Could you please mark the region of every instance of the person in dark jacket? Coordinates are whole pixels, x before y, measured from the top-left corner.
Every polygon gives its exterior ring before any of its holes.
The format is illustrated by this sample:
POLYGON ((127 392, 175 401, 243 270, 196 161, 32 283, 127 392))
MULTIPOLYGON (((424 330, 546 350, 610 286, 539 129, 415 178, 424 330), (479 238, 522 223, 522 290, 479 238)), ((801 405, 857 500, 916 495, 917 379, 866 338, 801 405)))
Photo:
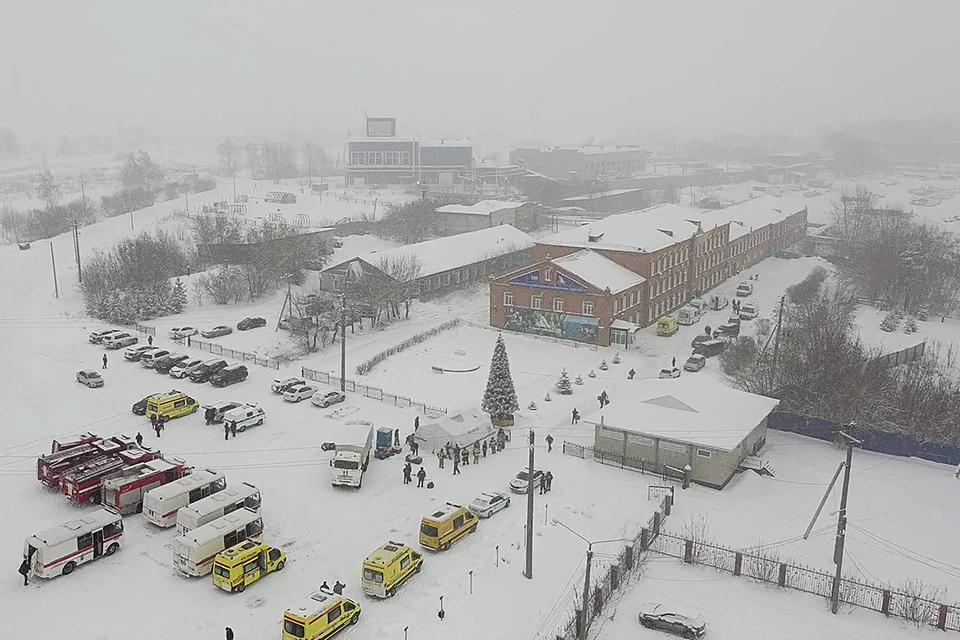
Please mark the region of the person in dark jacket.
POLYGON ((439 468, 442 469, 444 468, 444 461, 446 458, 445 448, 439 448, 437 455, 439 463, 439 468))
POLYGON ((229 439, 230 428, 228 423, 224 423, 224 426, 225 440, 229 439))
POLYGON ((454 446, 453 453, 453 459, 459 461, 461 457, 461 449, 459 443, 454 446))
POLYGON ((18 571, 23 577, 24 582, 24 586, 28 586, 29 564, 28 560, 25 558, 22 562, 20 566, 18 571))
POLYGON ((410 463, 408 461, 403 468, 403 482, 405 485, 412 482, 412 478, 411 476, 412 472, 412 468, 410 463))
POLYGON ((233 630, 229 627, 225 627, 225 636, 226 640, 234 640, 234 634, 233 630))
POLYGON ((414 426, 414 430, 416 431, 419 427, 420 425, 419 416, 417 416, 415 417, 414 426))
POLYGON ((544 481, 546 488, 546 492, 549 493, 552 488, 552 484, 553 476, 551 471, 547 471, 544 477, 544 481))
POLYGON ((139 448, 141 445, 142 447, 143 437, 140 432, 138 432, 135 438, 135 439, 139 448))
POLYGON ((417 474, 418 481, 417 488, 423 488, 425 479, 427 475, 425 469, 421 466, 417 474))
POLYGON ((152 346, 153 344, 153 336, 148 336, 148 346, 152 346))
POLYGON ((482 444, 482 455, 485 459, 487 456, 488 445, 486 440, 484 440, 482 444))
POLYGON ((571 416, 571 424, 577 424, 580 418, 580 414, 576 408, 575 407, 572 411, 571 416))
POLYGON ((548 453, 553 451, 552 450, 552 445, 554 441, 554 438, 549 433, 546 437, 546 441, 548 445, 548 453))
POLYGON ((163 428, 163 424, 161 420, 158 418, 154 423, 154 428, 157 438, 161 438, 161 432, 163 428))
POLYGON ((102 369, 106 370, 107 368, 108 359, 106 354, 104 354, 102 358, 102 369))
POLYGON ((461 451, 461 461, 464 466, 469 465, 469 451, 465 446, 461 451))
POLYGON ((230 432, 232 437, 235 438, 236 436, 236 424, 234 423, 230 423, 230 432))
POLYGON ((394 446, 399 448, 400 444, 399 431, 399 429, 395 429, 394 432, 394 446))
POLYGON ((411 446, 411 451, 414 456, 418 456, 419 445, 415 440, 411 438, 410 444, 411 446))
POLYGON ((338 580, 337 580, 333 588, 333 592, 338 595, 342 595, 343 589, 344 589, 346 585, 338 580))
POLYGON ((453 471, 452 475, 456 475, 460 474, 460 468, 459 470, 460 462, 460 457, 457 455, 452 458, 453 462, 453 471))

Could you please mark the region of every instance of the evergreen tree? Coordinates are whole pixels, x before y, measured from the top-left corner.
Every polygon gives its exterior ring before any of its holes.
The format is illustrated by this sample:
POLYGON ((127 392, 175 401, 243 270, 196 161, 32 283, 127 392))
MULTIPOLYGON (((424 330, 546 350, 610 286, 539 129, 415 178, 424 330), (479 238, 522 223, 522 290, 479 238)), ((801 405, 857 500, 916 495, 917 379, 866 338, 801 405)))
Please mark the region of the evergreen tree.
POLYGON ((565 369, 563 369, 555 386, 556 392, 561 395, 571 395, 573 392, 572 385, 568 375, 565 369))
POLYGON ((171 307, 172 313, 181 313, 186 308, 188 300, 186 288, 180 278, 177 278, 175 282, 172 294, 171 307))
POLYGON ((487 386, 482 402, 482 410, 495 419, 502 419, 511 417, 519 408, 517 397, 509 366, 509 362, 504 341, 501 334, 497 339, 491 361, 487 386))

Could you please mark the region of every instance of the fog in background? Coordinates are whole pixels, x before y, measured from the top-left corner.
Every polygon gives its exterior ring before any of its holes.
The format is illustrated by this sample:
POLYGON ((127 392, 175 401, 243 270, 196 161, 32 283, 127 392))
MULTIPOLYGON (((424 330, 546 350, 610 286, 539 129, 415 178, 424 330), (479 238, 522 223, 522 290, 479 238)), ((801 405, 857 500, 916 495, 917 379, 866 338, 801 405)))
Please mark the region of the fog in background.
POLYGON ((887 118, 955 117, 960 108, 956 63, 960 62, 960 1, 814 0, 799 3, 741 0, 714 2, 441 0, 212 2, 206 0, 47 2, 7 2, 1 11, 6 28, 0 41, 0 125, 23 137, 114 133, 121 127, 206 139, 224 135, 255 136, 299 132, 338 140, 361 131, 363 114, 397 116, 400 135, 497 137, 501 139, 563 141, 637 138, 655 132, 704 135, 725 131, 815 133, 830 127, 887 118))

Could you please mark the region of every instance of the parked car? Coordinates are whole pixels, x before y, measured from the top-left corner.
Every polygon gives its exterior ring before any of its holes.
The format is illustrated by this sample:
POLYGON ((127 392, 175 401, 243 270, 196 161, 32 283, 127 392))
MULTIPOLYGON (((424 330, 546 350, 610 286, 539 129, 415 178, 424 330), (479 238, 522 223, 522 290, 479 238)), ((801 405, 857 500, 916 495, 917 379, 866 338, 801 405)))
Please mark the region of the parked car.
POLYGON ((98 372, 91 370, 82 370, 76 373, 77 382, 84 384, 90 388, 98 388, 104 386, 104 380, 98 372))
POLYGON ((237 325, 237 330, 243 331, 266 326, 267 323, 265 319, 261 317, 249 317, 240 321, 237 325))
POLYGON ((227 362, 222 359, 212 359, 204 362, 190 372, 189 376, 192 382, 208 382, 215 373, 227 366, 227 362))
POLYGON ((741 326, 742 320, 739 314, 734 314, 727 319, 727 323, 732 324, 736 324, 734 325, 741 326))
POLYGON ((222 368, 211 375, 209 380, 212 385, 216 387, 223 387, 244 381, 248 377, 249 372, 246 366, 238 364, 222 368))
POLYGON ((159 347, 156 347, 148 345, 138 345, 136 346, 128 347, 124 352, 123 356, 125 360, 136 362, 141 360, 144 355, 151 352, 159 350, 159 347))
POLYGON ((737 297, 743 297, 750 296, 753 292, 753 283, 746 281, 744 281, 739 283, 735 292, 737 297))
POLYGON ((120 329, 101 329, 91 333, 88 339, 90 343, 95 344, 100 344, 107 337, 114 334, 123 333, 120 329))
POLYGON ((154 366, 155 371, 162 374, 167 374, 176 366, 191 359, 190 354, 182 354, 174 353, 166 356, 157 361, 154 366))
POLYGON ((274 379, 271 385, 271 390, 275 393, 281 394, 290 388, 296 386, 300 386, 308 384, 306 380, 299 378, 288 378, 284 379, 274 379))
POLYGON ((482 492, 468 505, 468 509, 479 517, 483 518, 487 518, 499 511, 510 506, 510 496, 500 492, 492 491, 490 492, 482 492))
POLYGON ((674 367, 672 368, 664 368, 660 370, 658 377, 660 379, 671 379, 680 377, 682 371, 678 368, 674 367))
POLYGON ((290 402, 299 402, 304 399, 312 397, 317 390, 317 387, 312 385, 296 385, 283 392, 283 400, 290 402))
POLYGON ((754 302, 743 303, 740 309, 739 316, 741 320, 752 320, 759 316, 760 308, 759 303, 754 302))
MULTIPOLYGON (((527 493, 529 476, 527 470, 522 470, 517 475, 510 483, 509 487, 512 492, 519 493, 527 493)), ((533 489, 535 490, 540 486, 544 473, 542 470, 536 469, 533 475, 533 489)))
POLYGON ((166 349, 158 349, 146 352, 141 355, 140 360, 141 365, 146 368, 154 368, 157 362, 162 359, 171 354, 171 351, 166 349))
POLYGON ((252 407, 255 405, 248 405, 238 402, 221 402, 210 405, 204 405, 201 407, 204 411, 204 417, 206 424, 210 424, 219 423, 223 421, 225 414, 235 408, 248 406, 252 407))
POLYGON ((146 411, 146 407, 149 396, 147 396, 132 405, 132 413, 141 416, 145 415, 146 411))
POLYGON ((339 403, 345 401, 345 394, 337 390, 329 389, 331 390, 321 390, 312 395, 311 399, 311 403, 316 406, 324 407, 325 408, 333 404, 339 403))
POLYGON ((103 338, 101 344, 106 348, 115 350, 137 344, 139 339, 137 337, 125 332, 118 333, 110 334, 103 338))
POLYGON ((684 371, 695 372, 704 368, 706 363, 706 356, 696 353, 689 357, 683 366, 684 371))
POLYGON ((712 338, 711 336, 705 333, 701 333, 694 337, 691 343, 691 347, 696 348, 697 344, 707 341, 711 340, 712 338))
POLYGON ((205 362, 199 358, 191 358, 174 366, 169 371, 170 376, 176 379, 180 379, 188 377, 190 374, 205 362))
POLYGON ((686 638, 693 639, 703 637, 707 625, 697 616, 685 615, 661 604, 643 606, 638 616, 639 623, 645 628, 663 630, 686 638))
POLYGON ((728 341, 721 339, 715 339, 702 342, 698 344, 694 347, 694 355, 702 356, 706 358, 717 356, 721 354, 728 347, 728 341))
POLYGON ((245 431, 249 427, 262 425, 265 419, 265 413, 263 409, 255 405, 245 405, 233 409, 224 414, 223 419, 224 424, 241 432, 245 431))
POLYGON ((168 334, 171 339, 180 339, 197 334, 199 329, 189 326, 181 326, 179 327, 175 327, 170 330, 168 334))
POLYGON ((225 325, 219 325, 207 330, 205 330, 200 332, 201 336, 205 338, 211 338, 223 336, 231 334, 234 330, 230 327, 225 325))
POLYGON ((716 331, 719 336, 724 336, 730 338, 735 338, 739 336, 740 332, 740 324, 728 322, 717 327, 716 331))

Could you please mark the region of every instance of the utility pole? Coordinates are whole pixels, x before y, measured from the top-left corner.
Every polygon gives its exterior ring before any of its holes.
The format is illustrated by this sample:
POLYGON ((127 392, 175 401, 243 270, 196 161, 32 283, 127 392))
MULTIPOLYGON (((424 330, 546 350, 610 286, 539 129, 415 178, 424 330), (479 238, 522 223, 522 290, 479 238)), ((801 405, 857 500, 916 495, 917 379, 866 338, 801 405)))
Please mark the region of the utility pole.
POLYGON ((526 565, 524 574, 526 578, 532 579, 533 575, 533 541, 534 537, 533 533, 534 517, 534 489, 533 484, 535 461, 535 434, 532 428, 529 433, 529 460, 528 467, 527 506, 526 541, 526 565))
POLYGON ((73 225, 73 233, 75 256, 77 267, 79 284, 80 282, 82 285, 82 274, 81 259, 79 241, 79 223, 75 218, 73 225))
POLYGON ((586 638, 589 616, 589 594, 591 574, 591 566, 593 557, 592 546, 593 542, 589 542, 586 560, 585 577, 584 581, 582 603, 582 623, 580 626, 580 631, 579 638, 586 638))
POLYGON ((853 449, 854 445, 861 443, 842 431, 838 435, 846 441, 846 460, 844 466, 844 472, 840 506, 838 513, 837 529, 835 545, 834 558, 836 569, 833 581, 831 595, 831 610, 834 615, 838 612, 842 574, 842 568, 847 520, 847 503, 851 470, 853 449))
POLYGON ((783 313, 785 301, 785 296, 781 296, 777 321, 773 355, 773 362, 774 372, 776 372, 778 361, 778 356, 780 339, 780 335, 782 324, 783 313))
POLYGON ((185 194, 186 213, 189 214, 189 194, 187 190, 185 190, 184 196, 185 194))
POLYGON ((84 182, 82 176, 80 177, 81 199, 82 211, 85 221, 86 219, 86 212, 85 195, 84 182))
POLYGON ((50 241, 50 248, 52 264, 53 272, 53 277, 55 289, 55 298, 59 299, 58 285, 56 271, 56 267, 54 251, 53 243, 50 241))
POLYGON ((345 381, 346 371, 346 315, 347 297, 346 288, 347 278, 345 275, 344 284, 344 293, 342 297, 341 312, 341 383, 340 381, 341 392, 345 393, 346 389, 345 381))

